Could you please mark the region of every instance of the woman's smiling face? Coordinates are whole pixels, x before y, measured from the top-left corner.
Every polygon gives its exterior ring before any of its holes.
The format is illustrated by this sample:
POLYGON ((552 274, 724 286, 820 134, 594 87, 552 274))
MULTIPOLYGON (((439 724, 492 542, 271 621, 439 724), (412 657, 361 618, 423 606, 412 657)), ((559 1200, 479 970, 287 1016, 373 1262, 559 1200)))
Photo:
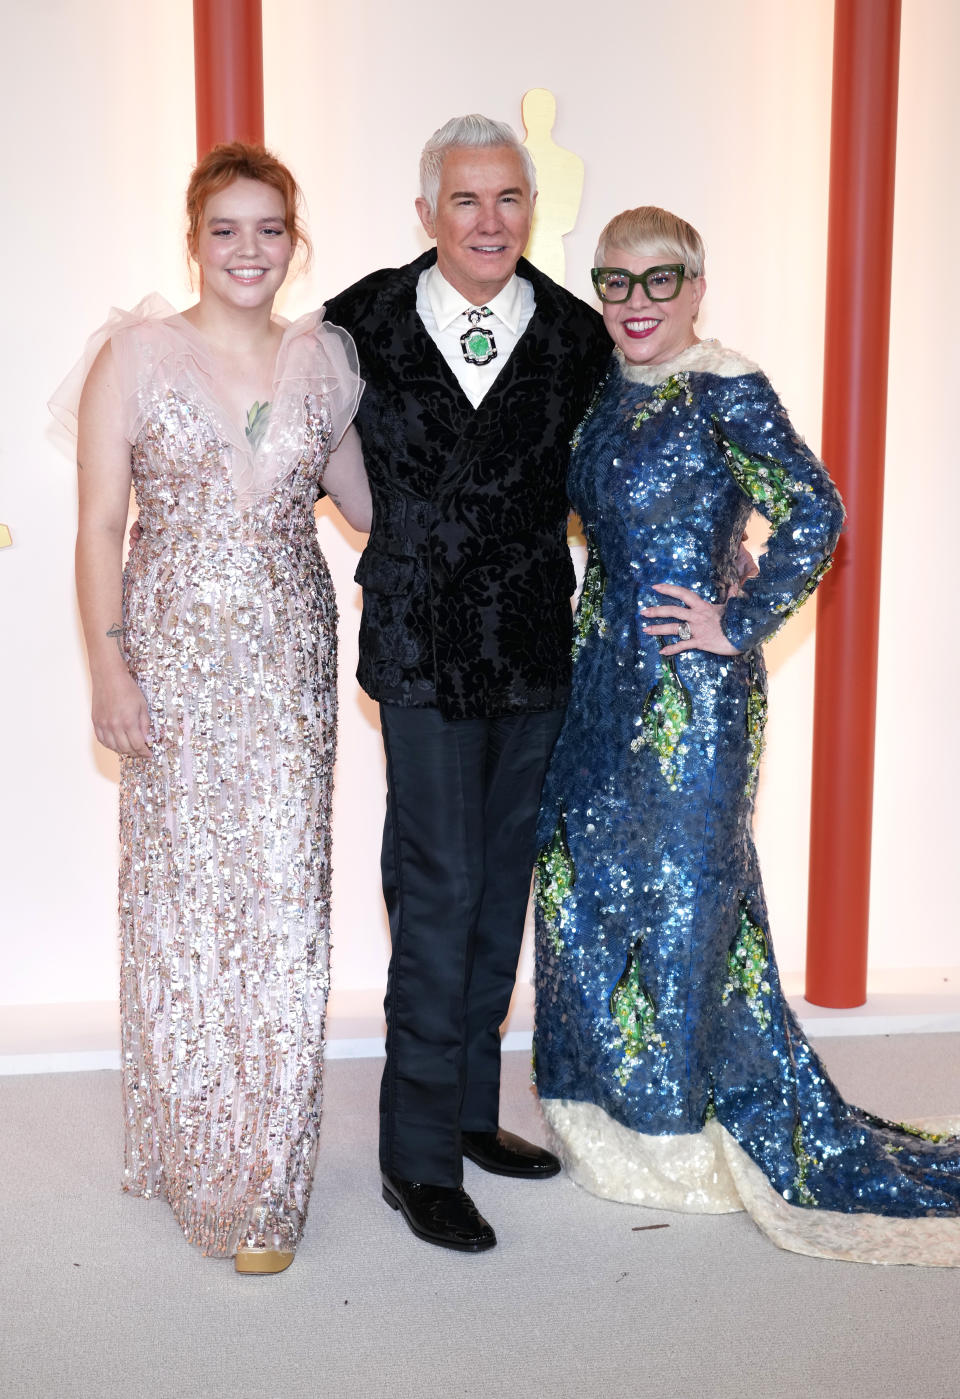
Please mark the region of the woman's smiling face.
POLYGON ((203 209, 194 254, 202 270, 204 292, 240 307, 247 308, 271 302, 285 279, 293 251, 292 239, 286 228, 283 197, 275 188, 258 181, 240 178, 209 197, 203 209))
MULTIPOLYGON (((667 362, 698 340, 694 327, 694 320, 705 289, 704 277, 685 278, 676 297, 668 301, 651 301, 640 284, 635 284, 628 301, 602 304, 603 317, 608 332, 629 363, 640 365, 653 365, 667 362)), ((606 267, 615 267, 636 274, 676 260, 665 252, 652 256, 642 256, 611 246, 603 260, 606 267)))

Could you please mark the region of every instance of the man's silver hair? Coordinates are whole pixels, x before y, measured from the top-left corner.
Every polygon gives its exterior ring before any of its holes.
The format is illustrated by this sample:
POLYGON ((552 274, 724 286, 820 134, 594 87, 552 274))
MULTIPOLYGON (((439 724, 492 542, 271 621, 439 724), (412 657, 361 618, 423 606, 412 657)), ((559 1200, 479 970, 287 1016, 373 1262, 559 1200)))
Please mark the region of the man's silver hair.
POLYGON ((432 217, 436 215, 443 163, 448 150, 462 148, 485 148, 504 147, 515 151, 520 158, 529 188, 531 201, 537 189, 536 169, 528 150, 520 143, 514 131, 508 124, 490 119, 477 113, 451 119, 434 133, 423 148, 420 161, 420 194, 427 204, 432 217))

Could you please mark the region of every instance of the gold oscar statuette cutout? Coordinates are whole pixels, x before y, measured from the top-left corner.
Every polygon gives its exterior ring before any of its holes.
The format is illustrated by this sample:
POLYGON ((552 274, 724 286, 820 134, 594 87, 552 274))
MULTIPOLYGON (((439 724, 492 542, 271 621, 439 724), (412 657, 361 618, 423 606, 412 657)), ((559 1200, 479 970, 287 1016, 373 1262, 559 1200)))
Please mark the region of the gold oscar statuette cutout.
POLYGON ((536 88, 527 92, 522 99, 522 118, 526 134, 524 144, 537 167, 538 193, 530 239, 524 254, 539 270, 561 285, 565 283, 565 255, 562 238, 575 227, 583 190, 584 164, 580 157, 556 144, 551 135, 556 115, 556 99, 548 89, 536 88))

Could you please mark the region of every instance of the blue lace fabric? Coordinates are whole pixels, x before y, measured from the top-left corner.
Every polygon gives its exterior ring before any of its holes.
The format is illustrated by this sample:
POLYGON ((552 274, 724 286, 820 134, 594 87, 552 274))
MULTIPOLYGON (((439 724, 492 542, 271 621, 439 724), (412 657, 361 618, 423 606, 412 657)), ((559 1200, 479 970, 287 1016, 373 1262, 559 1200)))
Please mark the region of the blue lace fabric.
MULTIPOLYGON (((960 1217, 960 1140, 889 1123, 845 1102, 805 1038, 781 991, 751 826, 767 702, 761 644, 810 593, 827 567, 843 521, 842 504, 824 468, 798 436, 766 378, 749 362, 709 341, 652 371, 626 365, 618 355, 574 441, 568 492, 589 540, 587 575, 576 619, 573 693, 547 777, 539 830, 535 1068, 538 1090, 565 1155, 591 1189, 647 1203, 661 1203, 629 1178, 651 1138, 722 1132, 762 1173, 761 1187, 795 1210, 905 1218, 960 1217), (739 540, 752 510, 764 513, 773 528, 758 576, 726 608, 724 630, 742 654, 727 658, 694 650, 665 661, 656 638, 644 633, 640 609, 666 600, 652 591, 653 583, 679 583, 718 603, 735 579, 739 540), (615 1139, 622 1169, 619 1183, 605 1185, 603 1154, 615 1139)), ((866 1255, 804 1246, 803 1251, 876 1258, 876 1240, 866 1255)))

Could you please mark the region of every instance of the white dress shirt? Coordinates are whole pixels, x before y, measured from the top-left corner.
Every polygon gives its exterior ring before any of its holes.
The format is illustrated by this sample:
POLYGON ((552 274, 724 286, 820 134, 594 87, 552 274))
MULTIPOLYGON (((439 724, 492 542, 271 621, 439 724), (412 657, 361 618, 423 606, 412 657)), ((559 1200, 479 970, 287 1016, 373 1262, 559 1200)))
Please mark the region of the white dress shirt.
POLYGON ((497 350, 497 357, 482 365, 469 364, 464 358, 460 338, 469 327, 468 312, 474 308, 444 277, 435 263, 420 275, 417 286, 417 311, 426 330, 437 346, 473 407, 478 406, 505 364, 531 319, 536 306, 532 283, 514 274, 503 289, 485 305, 494 314, 481 318, 480 327, 493 334, 497 350))

